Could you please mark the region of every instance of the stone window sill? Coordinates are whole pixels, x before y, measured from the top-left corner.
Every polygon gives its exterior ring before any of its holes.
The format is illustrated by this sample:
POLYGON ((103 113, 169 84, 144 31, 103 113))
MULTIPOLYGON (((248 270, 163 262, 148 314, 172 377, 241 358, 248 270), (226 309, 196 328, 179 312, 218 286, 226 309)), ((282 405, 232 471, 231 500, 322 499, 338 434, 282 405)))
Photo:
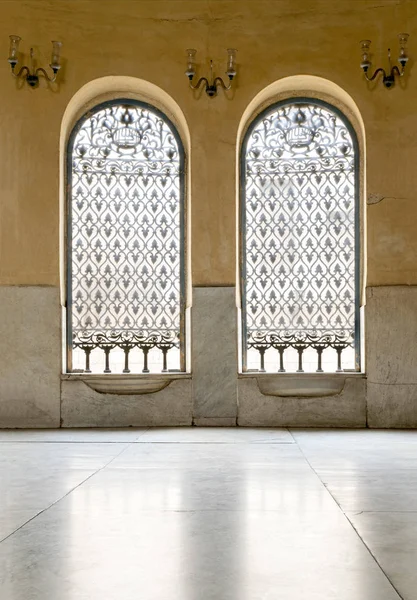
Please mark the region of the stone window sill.
POLYGON ((326 373, 312 373, 296 374, 292 373, 262 374, 253 372, 249 373, 239 374, 239 378, 255 378, 260 392, 264 395, 268 396, 291 397, 320 397, 340 395, 343 392, 347 379, 355 378, 366 379, 366 375, 360 372, 326 373))
POLYGON ((95 374, 73 373, 61 374, 61 381, 81 381, 95 391, 99 393, 123 395, 130 395, 154 393, 162 390, 175 380, 191 379, 191 373, 148 374, 144 375, 134 374, 95 374))

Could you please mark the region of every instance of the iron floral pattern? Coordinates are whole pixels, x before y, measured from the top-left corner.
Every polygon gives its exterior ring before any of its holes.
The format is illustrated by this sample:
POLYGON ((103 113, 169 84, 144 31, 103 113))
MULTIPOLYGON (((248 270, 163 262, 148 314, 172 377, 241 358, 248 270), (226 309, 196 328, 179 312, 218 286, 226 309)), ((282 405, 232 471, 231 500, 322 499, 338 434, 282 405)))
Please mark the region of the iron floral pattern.
POLYGON ((86 355, 86 372, 90 372, 89 355, 94 348, 102 348, 106 355, 106 372, 110 372, 108 359, 109 351, 118 346, 126 355, 125 372, 129 372, 128 352, 138 346, 145 354, 144 372, 148 372, 147 355, 149 350, 157 346, 164 354, 164 370, 166 370, 166 352, 173 347, 179 347, 182 332, 183 292, 183 275, 181 265, 181 190, 182 164, 177 141, 169 125, 160 114, 140 105, 125 103, 103 106, 83 121, 74 139, 71 157, 71 247, 72 347, 82 348, 86 355))
POLYGON ((246 334, 246 348, 256 348, 261 355, 261 371, 265 351, 272 347, 280 353, 280 371, 284 371, 282 358, 284 350, 291 346, 300 352, 300 372, 302 351, 309 346, 315 348, 320 358, 317 371, 321 371, 321 352, 330 345, 338 352, 338 370, 340 370, 340 354, 343 349, 354 344, 355 328, 355 150, 350 133, 340 117, 324 106, 307 103, 280 106, 257 122, 248 139, 244 161, 244 293, 246 300, 244 311, 244 330, 246 334))

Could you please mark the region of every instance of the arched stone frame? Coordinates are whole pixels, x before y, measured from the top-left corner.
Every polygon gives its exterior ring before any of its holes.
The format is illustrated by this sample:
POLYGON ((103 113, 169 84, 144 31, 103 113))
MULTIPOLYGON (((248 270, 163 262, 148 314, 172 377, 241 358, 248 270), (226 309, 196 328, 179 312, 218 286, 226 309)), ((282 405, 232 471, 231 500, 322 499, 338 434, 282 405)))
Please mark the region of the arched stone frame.
POLYGON ((237 227, 237 280, 239 284, 236 288, 236 293, 238 314, 239 340, 238 348, 239 360, 239 370, 244 372, 243 350, 244 346, 242 327, 242 242, 241 217, 243 210, 242 204, 241 175, 241 161, 242 147, 248 132, 261 114, 292 100, 298 103, 302 99, 311 100, 327 106, 342 117, 346 125, 350 128, 351 134, 356 142, 358 159, 357 170, 356 208, 357 212, 356 251, 358 255, 358 265, 356 281, 356 304, 359 314, 357 320, 360 333, 357 337, 356 341, 358 345, 357 353, 360 357, 360 364, 356 364, 357 371, 364 371, 364 339, 363 330, 365 295, 366 267, 366 254, 365 233, 366 229, 365 196, 365 135, 363 122, 359 110, 351 97, 341 88, 332 82, 318 77, 307 75, 299 75, 280 80, 273 83, 262 91, 254 98, 245 111, 241 119, 238 131, 237 146, 237 180, 239 184, 237 188, 237 213, 236 217, 237 227))
POLYGON ((185 314, 183 328, 186 332, 184 353, 186 372, 190 372, 190 326, 191 290, 189 207, 189 199, 188 195, 190 172, 190 137, 184 115, 174 100, 165 92, 153 84, 133 77, 105 77, 90 82, 81 88, 70 101, 65 112, 61 126, 60 149, 60 292, 62 311, 63 335, 62 369, 64 373, 68 372, 66 309, 68 290, 67 274, 68 270, 67 255, 67 191, 68 183, 67 160, 67 150, 71 135, 78 121, 97 106, 123 100, 149 107, 171 124, 177 135, 177 140, 182 150, 184 167, 183 186, 184 205, 183 210, 183 239, 182 256, 184 284, 181 301, 183 302, 185 314))

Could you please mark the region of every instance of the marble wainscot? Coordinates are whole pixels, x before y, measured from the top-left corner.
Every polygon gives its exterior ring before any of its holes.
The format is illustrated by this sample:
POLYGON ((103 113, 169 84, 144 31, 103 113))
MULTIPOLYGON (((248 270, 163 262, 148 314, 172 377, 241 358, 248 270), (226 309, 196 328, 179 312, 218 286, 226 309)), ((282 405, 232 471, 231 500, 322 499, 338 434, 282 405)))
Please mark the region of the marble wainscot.
POLYGON ((60 355, 61 344, 59 290, 55 287, 39 286, 0 286, 0 357, 0 428, 48 428, 60 427, 60 372, 61 368, 60 355))
POLYGON ((366 323, 367 373, 368 377, 368 426, 378 428, 417 428, 417 286, 382 286, 367 288, 366 323))
POLYGON ((316 375, 312 374, 294 375, 289 374, 272 376, 266 375, 241 375, 238 381, 238 426, 295 427, 366 427, 366 376, 354 374, 316 375))
POLYGON ((136 426, 184 426, 192 424, 192 399, 191 376, 179 375, 175 377, 158 376, 154 377, 106 376, 88 378, 84 376, 62 375, 61 407, 61 427, 113 427, 136 426))
POLYGON ((236 425, 237 410, 237 331, 235 286, 228 287, 195 287, 193 291, 192 336, 193 406, 193 420, 195 425, 218 426, 231 426, 236 425))

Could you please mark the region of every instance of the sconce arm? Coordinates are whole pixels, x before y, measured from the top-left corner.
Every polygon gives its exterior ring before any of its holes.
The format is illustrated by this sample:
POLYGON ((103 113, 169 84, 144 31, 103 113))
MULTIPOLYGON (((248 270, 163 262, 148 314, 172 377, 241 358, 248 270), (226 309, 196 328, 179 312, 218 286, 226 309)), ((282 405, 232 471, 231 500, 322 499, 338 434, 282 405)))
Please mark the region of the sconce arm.
MULTIPOLYGON (((367 80, 368 81, 373 81, 377 77, 379 73, 382 73, 384 78, 386 77, 386 73, 384 69, 382 68, 378 68, 370 78, 367 73, 366 71, 365 73, 365 77, 367 80)), ((395 66, 394 68, 396 68, 395 66)))
POLYGON ((221 77, 216 77, 213 82, 213 86, 217 86, 218 83, 225 91, 227 91, 231 89, 231 79, 228 85, 226 85, 221 77))
POLYGON ((395 73, 400 77, 402 77, 404 74, 404 67, 401 68, 401 71, 396 64, 392 67, 391 74, 394 75, 395 73))
POLYGON ((194 86, 190 80, 189 84, 191 89, 195 90, 199 89, 202 84, 205 83, 207 88, 210 85, 208 79, 202 76, 194 86))
POLYGON ((37 74, 42 74, 45 78, 47 81, 52 83, 55 82, 57 74, 57 72, 54 72, 53 77, 49 76, 45 69, 44 69, 40 67, 36 69, 35 74, 37 76, 39 75, 37 74))
POLYGON ((14 70, 14 68, 12 68, 12 73, 13 77, 18 78, 22 76, 25 72, 27 76, 28 75, 30 74, 30 70, 29 69, 27 66, 22 66, 18 72, 16 73, 14 70))

